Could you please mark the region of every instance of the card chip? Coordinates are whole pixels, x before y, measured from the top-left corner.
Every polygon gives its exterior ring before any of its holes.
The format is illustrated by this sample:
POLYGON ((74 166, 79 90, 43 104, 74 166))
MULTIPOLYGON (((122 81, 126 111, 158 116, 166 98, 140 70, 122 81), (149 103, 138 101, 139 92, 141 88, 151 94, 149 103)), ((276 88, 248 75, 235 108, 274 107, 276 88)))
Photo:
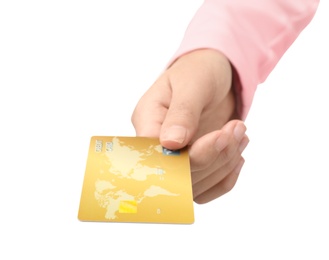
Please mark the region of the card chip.
POLYGON ((119 209, 119 213, 137 213, 137 201, 133 200, 123 200, 121 201, 120 202, 119 209))

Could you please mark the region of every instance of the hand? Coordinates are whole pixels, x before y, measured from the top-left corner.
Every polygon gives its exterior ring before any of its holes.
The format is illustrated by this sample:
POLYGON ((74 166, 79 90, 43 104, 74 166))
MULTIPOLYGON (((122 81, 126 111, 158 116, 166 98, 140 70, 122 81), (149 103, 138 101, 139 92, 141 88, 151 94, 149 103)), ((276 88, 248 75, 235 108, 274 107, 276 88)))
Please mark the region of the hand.
POLYGON ((132 115, 132 122, 135 128, 137 136, 159 137, 162 145, 169 149, 179 149, 188 145, 191 163, 191 170, 193 185, 194 200, 198 203, 204 203, 219 197, 233 188, 243 163, 242 151, 249 141, 245 133, 246 129, 242 121, 232 119, 236 118, 234 93, 232 87, 232 68, 226 57, 218 51, 205 49, 191 52, 177 59, 156 81, 140 99, 132 115))

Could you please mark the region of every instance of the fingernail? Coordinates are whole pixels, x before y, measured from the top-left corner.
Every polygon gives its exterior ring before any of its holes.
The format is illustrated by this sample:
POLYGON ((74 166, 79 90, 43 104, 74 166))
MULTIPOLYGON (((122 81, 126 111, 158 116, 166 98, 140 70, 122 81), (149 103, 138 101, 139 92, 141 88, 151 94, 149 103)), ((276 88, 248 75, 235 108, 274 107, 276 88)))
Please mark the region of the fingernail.
POLYGON ((243 137, 246 131, 246 128, 244 124, 242 123, 238 123, 234 129, 234 133, 235 139, 239 142, 243 137))
POLYGON ((187 132, 186 128, 185 128, 181 126, 171 126, 171 127, 165 130, 161 138, 164 141, 172 141, 180 144, 184 143, 184 142, 186 138, 187 132))

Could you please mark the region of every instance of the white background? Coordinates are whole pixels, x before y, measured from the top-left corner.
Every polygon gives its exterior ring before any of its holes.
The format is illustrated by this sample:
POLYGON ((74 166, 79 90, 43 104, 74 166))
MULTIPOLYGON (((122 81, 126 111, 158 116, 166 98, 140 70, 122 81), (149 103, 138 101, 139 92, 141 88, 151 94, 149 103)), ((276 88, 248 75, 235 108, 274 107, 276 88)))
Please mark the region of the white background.
POLYGON ((208 259, 329 259, 329 182, 328 149, 329 145, 328 106, 328 45, 328 1, 322 1, 313 20, 284 56, 266 82, 260 85, 246 123, 251 141, 244 154, 246 162, 236 186, 230 193, 208 204, 195 206, 195 223, 191 225, 84 223, 77 220, 77 215, 89 141, 92 135, 135 135, 130 119, 133 108, 140 97, 157 77, 177 48, 189 21, 202 1, 175 0, 157 1, 70 1, 8 1, 0 1, 0 240, 0 259, 208 259))

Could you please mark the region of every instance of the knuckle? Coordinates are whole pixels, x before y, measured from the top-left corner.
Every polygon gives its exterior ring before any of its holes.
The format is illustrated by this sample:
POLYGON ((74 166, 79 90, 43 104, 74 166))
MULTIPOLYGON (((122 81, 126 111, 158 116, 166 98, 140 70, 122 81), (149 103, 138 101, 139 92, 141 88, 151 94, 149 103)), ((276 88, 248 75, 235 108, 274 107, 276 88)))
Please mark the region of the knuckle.
POLYGON ((205 157, 201 156, 203 157, 200 157, 191 161, 191 167, 193 171, 198 171, 206 169, 209 165, 210 164, 209 161, 209 157, 203 156, 205 157))
POLYGON ((231 174, 223 181, 222 186, 223 192, 226 193, 230 192, 234 187, 236 183, 237 179, 237 177, 233 175, 235 174, 231 174))
POLYGON ((230 161, 233 156, 233 154, 232 150, 230 146, 229 146, 225 148, 220 154, 218 159, 223 163, 230 161))

